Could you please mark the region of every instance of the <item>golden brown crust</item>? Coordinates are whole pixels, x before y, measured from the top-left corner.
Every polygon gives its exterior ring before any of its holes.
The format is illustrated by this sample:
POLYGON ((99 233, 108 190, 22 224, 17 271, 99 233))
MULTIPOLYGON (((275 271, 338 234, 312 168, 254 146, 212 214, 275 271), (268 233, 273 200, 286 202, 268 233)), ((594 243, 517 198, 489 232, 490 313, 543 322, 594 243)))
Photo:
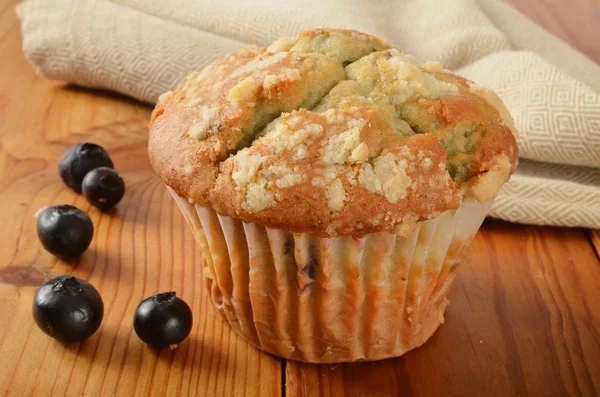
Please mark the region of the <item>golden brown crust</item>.
POLYGON ((460 203, 460 188, 446 173, 446 153, 432 134, 419 134, 407 138, 399 135, 383 121, 376 111, 365 106, 353 108, 354 103, 346 103, 336 110, 323 113, 300 110, 284 116, 278 127, 282 136, 297 135, 315 125, 320 126, 323 132, 315 138, 303 140, 293 148, 278 154, 276 134, 268 132, 251 146, 223 162, 215 188, 211 190, 210 201, 218 212, 244 220, 296 232, 307 231, 321 236, 334 235, 361 235, 377 231, 393 231, 398 224, 415 222, 427 216, 432 216, 449 208, 456 208, 460 203), (364 142, 370 152, 364 160, 335 164, 323 160, 323 154, 331 139, 347 132, 347 123, 364 119, 364 126, 359 132, 359 144, 364 142), (273 191, 273 204, 258 210, 248 201, 255 198, 248 194, 253 188, 243 185, 241 189, 232 175, 253 161, 260 161, 260 169, 249 184, 258 187, 258 201, 273 191), (307 156, 299 160, 295 160, 296 148, 305 144, 307 156), (337 184, 342 203, 336 205, 335 192, 330 188, 337 184), (363 178, 384 184, 381 189, 364 183, 363 178), (392 169, 399 163, 407 163, 396 175, 392 169), (278 177, 272 176, 283 168, 288 171, 278 177), (426 160, 429 166, 417 166, 426 160), (295 118, 301 120, 298 124, 292 123, 295 118), (264 190, 259 188, 265 182, 264 190))
POLYGON ((253 47, 248 47, 210 66, 202 72, 190 75, 185 83, 174 91, 161 96, 151 118, 150 125, 149 151, 151 163, 160 177, 183 195, 193 198, 198 203, 208 204, 205 197, 216 177, 219 163, 239 147, 249 143, 256 131, 283 112, 307 105, 319 98, 344 76, 343 67, 336 61, 320 54, 272 53, 253 47))
POLYGON ((283 38, 278 40, 268 47, 268 51, 274 52, 283 51, 306 53, 320 53, 337 60, 344 64, 355 61, 375 51, 380 51, 390 48, 389 44, 383 39, 352 30, 338 29, 313 29, 302 32, 297 38, 283 38))
POLYGON ((457 208, 465 195, 483 202, 491 198, 514 171, 517 161, 516 137, 512 120, 496 95, 445 71, 436 63, 421 64, 411 57, 389 49, 384 41, 358 32, 316 29, 304 33, 295 39, 281 39, 266 50, 250 46, 191 76, 176 90, 161 97, 150 122, 149 156, 158 175, 181 196, 241 220, 296 232, 310 232, 320 236, 357 235, 380 231, 402 231, 415 222, 432 218, 446 210, 457 208))

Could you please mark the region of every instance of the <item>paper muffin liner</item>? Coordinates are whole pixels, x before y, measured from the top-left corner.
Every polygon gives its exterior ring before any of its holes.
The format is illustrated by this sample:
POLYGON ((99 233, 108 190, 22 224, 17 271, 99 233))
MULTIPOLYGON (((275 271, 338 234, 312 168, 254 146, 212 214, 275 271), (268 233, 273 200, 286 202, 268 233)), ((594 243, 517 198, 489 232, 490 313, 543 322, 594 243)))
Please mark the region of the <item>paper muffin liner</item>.
POLYGON ((287 359, 317 363, 324 363, 377 360, 400 355, 423 344, 444 321, 443 314, 448 302, 446 296, 457 275, 459 263, 488 212, 493 200, 483 203, 468 199, 456 210, 447 211, 435 219, 420 222, 415 231, 405 237, 384 232, 369 234, 361 238, 344 237, 320 238, 307 233, 292 233, 220 215, 210 208, 195 205, 169 188, 201 247, 204 272, 212 302, 223 319, 239 334, 259 349, 287 359))

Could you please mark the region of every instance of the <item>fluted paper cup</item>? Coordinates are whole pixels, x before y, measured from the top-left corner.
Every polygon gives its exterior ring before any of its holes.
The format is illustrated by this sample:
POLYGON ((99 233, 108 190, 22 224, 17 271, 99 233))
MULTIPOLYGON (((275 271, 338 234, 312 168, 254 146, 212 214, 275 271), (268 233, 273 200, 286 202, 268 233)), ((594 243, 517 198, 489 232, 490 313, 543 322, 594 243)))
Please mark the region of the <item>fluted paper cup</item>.
POLYGON ((369 234, 361 238, 344 237, 320 238, 307 233, 292 233, 220 215, 210 208, 195 205, 169 188, 201 247, 204 271, 212 302, 221 316, 234 330, 257 348, 287 359, 316 363, 325 363, 378 360, 398 356, 423 344, 443 322, 448 290, 457 276, 459 264, 494 200, 482 203, 467 198, 457 210, 447 211, 435 219, 420 222, 414 231, 405 237, 385 232, 369 234))

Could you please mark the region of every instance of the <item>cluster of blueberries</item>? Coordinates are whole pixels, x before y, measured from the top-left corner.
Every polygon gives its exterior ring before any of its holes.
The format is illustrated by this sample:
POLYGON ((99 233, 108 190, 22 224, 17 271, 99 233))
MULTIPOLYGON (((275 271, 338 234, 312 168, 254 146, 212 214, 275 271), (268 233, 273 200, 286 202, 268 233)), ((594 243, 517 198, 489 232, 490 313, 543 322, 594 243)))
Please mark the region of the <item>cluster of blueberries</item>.
MULTIPOLYGON (((35 294, 33 305, 33 314, 36 324, 48 335, 63 342, 83 341, 98 331, 104 314, 104 306, 101 296, 92 285, 85 281, 72 276, 59 276, 44 283, 35 294)), ((68 149, 59 162, 59 173, 64 183, 77 193, 82 193, 91 204, 103 211, 113 208, 122 198, 125 192, 125 184, 121 177, 114 169, 113 163, 104 148, 92 143, 78 143, 68 149)), ((134 318, 134 331, 145 343, 157 349, 176 346, 188 336, 192 327, 192 313, 190 307, 173 292, 167 292, 152 296, 142 301, 136 310, 134 318)), ((44 248, 52 254, 64 260, 71 260, 80 256, 89 246, 93 237, 94 229, 92 221, 85 212, 71 205, 60 205, 46 208, 39 213, 37 224, 38 236, 44 248)))

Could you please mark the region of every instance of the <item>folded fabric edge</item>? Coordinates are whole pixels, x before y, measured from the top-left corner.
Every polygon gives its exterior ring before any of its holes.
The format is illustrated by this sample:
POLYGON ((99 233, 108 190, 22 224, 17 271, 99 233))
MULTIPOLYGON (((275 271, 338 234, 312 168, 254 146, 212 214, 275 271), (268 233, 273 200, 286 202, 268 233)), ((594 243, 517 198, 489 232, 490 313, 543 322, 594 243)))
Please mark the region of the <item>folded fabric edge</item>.
POLYGON ((152 13, 142 9, 138 7, 133 7, 128 4, 119 2, 111 1, 113 4, 130 9, 135 11, 146 15, 150 17, 158 18, 180 26, 193 29, 206 34, 214 36, 233 41, 239 44, 239 48, 253 43, 248 42, 239 40, 233 37, 206 30, 192 24, 188 23, 182 21, 168 16, 162 15, 156 15, 152 13))
POLYGON ((560 180, 554 180, 532 176, 514 175, 509 183, 501 189, 490 212, 490 216, 508 221, 527 224, 577 227, 600 228, 600 200, 595 199, 600 196, 600 186, 594 184, 590 185, 560 180))
POLYGON ((552 201, 542 200, 526 199, 514 196, 498 195, 498 196, 489 214, 490 217, 504 220, 516 223, 546 226, 579 227, 596 229, 600 229, 600 209, 591 210, 587 207, 574 205, 570 206, 552 201), (546 213, 549 211, 553 211, 551 216, 546 213))
POLYGON ((19 22, 21 26, 22 46, 22 50, 25 57, 28 62, 32 67, 34 71, 38 77, 46 79, 47 78, 44 74, 40 66, 34 62, 31 56, 27 53, 26 48, 26 39, 24 21, 28 12, 28 7, 29 9, 33 0, 23 0, 15 6, 15 13, 19 22))
POLYGON ((600 94, 600 66, 584 54, 577 50, 534 22, 518 10, 500 0, 476 0, 480 8, 495 26, 504 33, 511 44, 516 50, 523 49, 533 51, 552 63, 564 72, 586 84, 600 94))
POLYGON ((555 163, 542 162, 520 158, 518 167, 515 174, 509 183, 504 188, 510 188, 512 184, 521 180, 526 180, 529 184, 532 181, 543 183, 550 180, 554 183, 558 183, 570 185, 572 189, 582 186, 600 189, 600 168, 596 168, 581 166, 566 165, 555 163))
POLYGON ((20 21, 23 38, 23 52, 38 75, 43 78, 70 82, 80 86, 117 92, 148 103, 155 103, 159 95, 175 87, 190 73, 239 48, 240 42, 161 19, 121 5, 106 1, 80 0, 76 2, 63 0, 50 3, 44 1, 26 0, 17 6, 16 14, 20 21), (84 24, 86 19, 72 18, 76 6, 80 12, 101 10, 105 14, 115 16, 110 21, 93 19, 83 29, 79 25, 79 34, 75 40, 72 36, 76 28, 65 23, 84 24), (138 38, 137 47, 127 47, 116 53, 112 49, 116 41, 128 41, 124 35, 131 32, 130 27, 136 24, 144 28, 136 33, 138 38), (155 65, 159 59, 165 72, 150 74, 140 66, 155 65), (166 37, 185 36, 189 40, 181 41, 169 41, 166 37), (187 58, 177 60, 172 57, 173 53, 190 54, 187 58), (135 62, 129 62, 125 68, 122 60, 136 55, 135 62), (54 26, 45 18, 38 18, 42 14, 51 14, 54 26), (122 29, 115 29, 125 21, 129 24, 122 29), (79 47, 68 51, 64 50, 67 45, 79 47), (153 52, 142 52, 146 48, 152 48, 153 52), (91 46, 85 44, 85 40, 96 44, 91 46), (47 33, 52 26, 52 34, 47 33))

